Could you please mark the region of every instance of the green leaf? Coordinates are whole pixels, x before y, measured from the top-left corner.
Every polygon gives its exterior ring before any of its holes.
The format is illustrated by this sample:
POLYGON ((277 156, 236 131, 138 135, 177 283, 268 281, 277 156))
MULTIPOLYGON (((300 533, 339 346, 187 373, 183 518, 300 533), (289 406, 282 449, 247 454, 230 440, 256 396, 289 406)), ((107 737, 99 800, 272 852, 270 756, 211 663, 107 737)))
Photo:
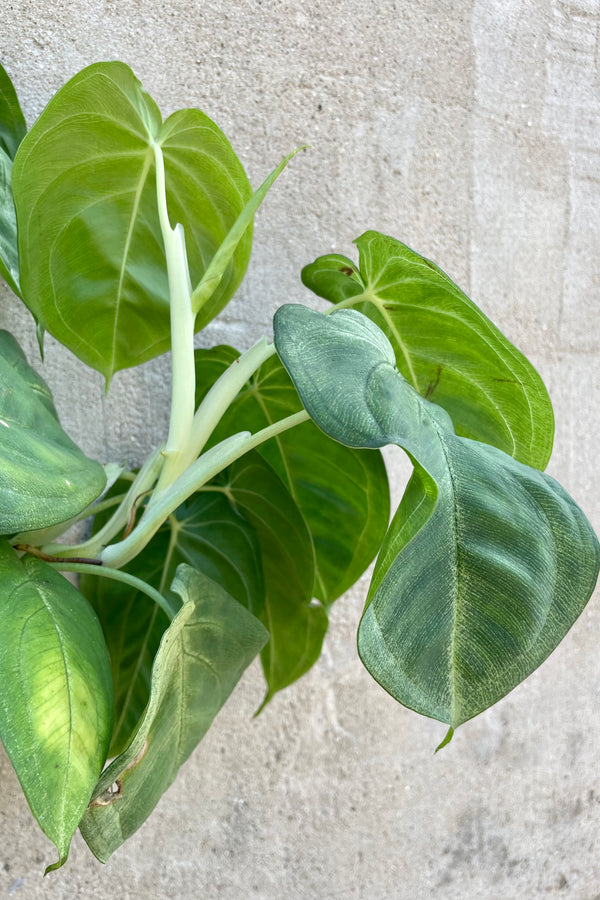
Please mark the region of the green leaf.
POLYGON ((598 541, 582 511, 556 481, 493 447, 455 435, 448 413, 421 397, 395 368, 393 348, 375 325, 355 310, 341 310, 327 317, 300 306, 283 307, 275 316, 275 344, 312 418, 335 439, 354 445, 380 446, 393 442, 407 450, 416 468, 381 549, 358 635, 359 652, 366 667, 381 685, 404 705, 456 727, 496 702, 529 675, 552 652, 584 608, 596 582, 600 560, 598 541))
POLYGON ((13 85, 5 69, 0 64, 0 150, 4 151, 10 159, 14 159, 17 149, 27 130, 25 120, 13 85))
POLYGON ((46 834, 55 844, 59 853, 59 862, 47 868, 55 869, 66 861, 72 836, 85 810, 106 758, 112 725, 113 705, 109 661, 100 626, 89 604, 69 582, 46 564, 31 556, 20 559, 6 543, 0 543, 0 680, 0 737, 15 769, 33 813, 46 834))
MULTIPOLYGON (((223 493, 211 492, 196 495, 177 509, 142 552, 123 569, 142 579, 178 603, 177 599, 168 589, 180 564, 188 563, 222 586, 230 595, 256 615, 260 614, 264 603, 264 591, 259 547, 254 530, 235 510, 223 493)), ((125 584, 90 575, 81 577, 80 589, 93 605, 103 626, 110 655, 115 694, 116 717, 111 746, 111 756, 123 750, 149 699, 152 665, 162 636, 169 624, 168 618, 145 594, 125 584)), ((95 519, 94 531, 100 526, 109 513, 95 519)), ((115 488, 117 494, 121 487, 118 483, 115 488)))
POLYGON ((18 344, 8 332, 0 331, 0 429, 2 438, 0 445, 0 534, 11 534, 39 529, 67 520, 79 513, 100 494, 106 483, 105 472, 100 464, 85 457, 60 426, 48 387, 28 364, 18 344))
POLYGON ((81 831, 92 852, 103 862, 145 821, 162 794, 173 781, 179 768, 200 741, 245 669, 263 645, 269 635, 255 617, 211 580, 184 565, 179 568, 172 589, 180 594, 185 604, 163 636, 153 667, 150 701, 126 750, 114 760, 103 774, 94 792, 94 797, 81 823, 81 831))
MULTIPOLYGON (((374 558, 389 524, 389 487, 384 464, 379 452, 351 449, 331 440, 309 421, 286 431, 260 446, 259 451, 270 464, 289 490, 304 518, 314 543, 317 570, 315 596, 327 606, 354 584, 374 558)), ((255 432, 300 410, 302 406, 292 382, 278 359, 274 356, 262 365, 225 414, 212 439, 216 442, 240 430, 255 432)), ((237 359, 238 353, 233 348, 219 347, 213 350, 196 350, 196 404, 200 402, 216 380, 237 359)))
POLYGON ((447 410, 458 434, 494 445, 524 463, 544 470, 551 454, 554 426, 552 406, 540 376, 528 361, 462 291, 436 266, 393 238, 369 230, 356 241, 359 251, 359 268, 345 256, 331 255, 319 258, 301 272, 304 285, 332 302, 354 307, 377 323, 392 343, 399 370, 419 393, 447 410))
POLYGON ((226 470, 223 490, 256 531, 261 551, 265 588, 265 607, 261 618, 269 630, 270 640, 262 652, 262 662, 268 689, 264 703, 268 702, 276 692, 288 686, 307 672, 318 658, 328 623, 326 611, 320 604, 311 601, 314 592, 315 572, 314 550, 306 524, 293 498, 284 484, 260 454, 252 452, 247 454, 226 470))
POLYGON ((17 295, 21 297, 19 282, 19 269, 17 239, 17 225, 11 185, 12 169, 12 160, 0 147, 0 275, 17 295))
MULTIPOLYGON (((163 123, 157 106, 125 64, 112 62, 94 64, 76 75, 55 96, 20 145, 13 171, 13 188, 19 226, 19 249, 23 297, 34 315, 51 334, 109 380, 115 371, 147 360, 170 349, 169 295, 162 237, 158 221, 153 146, 161 145, 165 166, 167 201, 171 222, 184 225, 192 285, 197 283, 253 193, 243 169, 225 136, 201 111, 191 109, 175 112, 163 123)), ((249 225, 198 322, 198 328, 215 316, 237 289, 249 260, 252 231, 249 225)))
POLYGON ((191 297, 192 309, 197 314, 202 311, 197 327, 202 327, 216 315, 213 304, 209 304, 209 313, 203 310, 223 278, 235 250, 246 233, 252 226, 254 215, 265 197, 270 188, 287 164, 300 150, 296 150, 286 156, 267 178, 246 204, 210 262, 198 285, 194 289, 191 297))
POLYGON ((13 86, 4 68, 0 64, 0 274, 16 294, 20 297, 16 217, 11 187, 12 163, 20 143, 26 133, 26 124, 13 86))

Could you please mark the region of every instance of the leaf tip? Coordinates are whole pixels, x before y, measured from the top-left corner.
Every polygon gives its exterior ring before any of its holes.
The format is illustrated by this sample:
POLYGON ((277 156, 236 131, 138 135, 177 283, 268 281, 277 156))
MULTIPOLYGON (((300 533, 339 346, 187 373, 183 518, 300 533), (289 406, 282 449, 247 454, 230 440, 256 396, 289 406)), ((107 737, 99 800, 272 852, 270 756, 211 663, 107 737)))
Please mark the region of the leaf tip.
POLYGON ((434 755, 439 751, 450 743, 454 735, 454 727, 450 726, 444 738, 440 744, 435 748, 434 755))
POLYGON ((61 852, 57 861, 47 866, 44 872, 44 877, 45 877, 52 872, 57 870, 63 866, 66 862, 68 858, 68 849, 64 852, 65 853, 61 852))
POLYGON ((268 690, 262 702, 253 715, 253 718, 257 718, 263 711, 273 698, 275 692, 268 690))
POLYGON ((36 334, 38 345, 40 357, 41 360, 44 361, 44 342, 45 330, 39 321, 36 321, 36 334))

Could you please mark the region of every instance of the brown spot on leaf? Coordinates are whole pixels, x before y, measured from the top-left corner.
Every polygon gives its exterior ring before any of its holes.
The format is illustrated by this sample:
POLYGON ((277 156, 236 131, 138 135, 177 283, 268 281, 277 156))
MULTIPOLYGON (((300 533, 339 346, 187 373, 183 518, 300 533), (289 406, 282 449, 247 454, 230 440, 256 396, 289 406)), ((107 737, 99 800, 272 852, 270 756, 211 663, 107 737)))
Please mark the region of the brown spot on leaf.
POLYGON ((89 804, 89 808, 96 806, 104 807, 109 805, 117 799, 121 793, 122 787, 121 779, 117 779, 113 784, 89 804))
POLYGON ((442 366, 438 364, 435 381, 429 383, 429 384, 424 395, 425 399, 429 399, 439 384, 442 370, 442 366))

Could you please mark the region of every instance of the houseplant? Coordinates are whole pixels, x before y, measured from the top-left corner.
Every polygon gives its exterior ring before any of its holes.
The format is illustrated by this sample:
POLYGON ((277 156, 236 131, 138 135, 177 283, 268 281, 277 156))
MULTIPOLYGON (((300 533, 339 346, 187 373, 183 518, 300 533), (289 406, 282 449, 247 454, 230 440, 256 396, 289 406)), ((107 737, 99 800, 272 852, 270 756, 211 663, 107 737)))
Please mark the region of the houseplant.
POLYGON ((327 314, 289 303, 274 318, 274 343, 265 338, 242 354, 230 347, 194 350, 194 334, 221 312, 241 282, 250 256, 253 213, 294 154, 289 155, 254 194, 230 143, 199 110, 180 110, 163 122, 158 108, 125 64, 103 62, 84 69, 56 94, 29 133, 7 74, 0 73, 0 272, 35 317, 41 346, 45 330, 110 382, 115 373, 172 350, 172 400, 168 435, 136 472, 88 459, 62 430, 47 386, 6 331, 0 335, 0 521, 3 612, 0 618, 0 734, 36 819, 57 847, 62 866, 76 827, 103 862, 142 823, 203 735, 249 662, 260 652, 267 688, 264 703, 307 671, 319 656, 331 606, 378 556, 358 634, 359 655, 372 675, 398 702, 449 725, 444 745, 456 727, 498 701, 544 660, 577 618, 594 588, 599 566, 598 543, 583 513, 557 482, 542 473, 552 452, 553 414, 546 388, 531 365, 442 271, 395 239, 370 230, 357 239, 358 261, 336 254, 325 255, 303 269, 303 283, 332 304, 327 314), (415 469, 390 525, 387 475, 378 449, 391 442, 405 449, 415 469), (89 533, 75 545, 62 536, 72 523, 91 520, 89 533), (80 574, 78 590, 61 573, 80 574))

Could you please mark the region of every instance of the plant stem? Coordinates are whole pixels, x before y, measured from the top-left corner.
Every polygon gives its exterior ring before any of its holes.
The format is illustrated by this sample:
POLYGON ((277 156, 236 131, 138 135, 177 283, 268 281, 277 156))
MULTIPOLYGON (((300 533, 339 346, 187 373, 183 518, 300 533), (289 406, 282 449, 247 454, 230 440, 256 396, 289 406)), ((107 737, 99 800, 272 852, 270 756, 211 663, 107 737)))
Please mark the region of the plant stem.
POLYGON ((96 557, 105 545, 109 543, 119 531, 123 529, 128 523, 133 506, 139 496, 149 490, 154 484, 160 472, 164 465, 163 448, 158 446, 147 458, 116 511, 99 531, 86 541, 78 545, 49 544, 42 547, 43 551, 49 555, 59 556, 67 558, 73 556, 96 557))
POLYGON ((217 380, 207 393, 194 416, 189 446, 185 454, 185 468, 192 464, 200 455, 204 447, 226 410, 255 371, 268 359, 275 354, 275 346, 263 336, 259 341, 232 363, 217 380))
POLYGON ((160 146, 154 142, 158 212, 165 253, 169 285, 172 363, 171 411, 168 437, 164 453, 166 462, 156 488, 157 493, 162 491, 180 475, 183 469, 181 456, 188 444, 194 416, 195 400, 194 334, 195 316, 192 310, 191 299, 192 288, 189 274, 183 225, 179 224, 173 229, 170 224, 167 206, 164 160, 160 146))
POLYGON ((100 556, 103 563, 116 568, 124 565, 138 554, 149 541, 169 515, 191 495, 225 468, 252 449, 280 433, 308 420, 310 415, 304 410, 298 412, 262 429, 253 435, 248 432, 242 432, 229 437, 210 449, 187 469, 171 486, 148 505, 142 518, 132 533, 124 541, 105 547, 100 556))
POLYGON ((82 574, 91 574, 119 581, 135 588, 149 597, 161 607, 171 621, 176 612, 161 593, 141 579, 120 570, 92 564, 70 562, 61 560, 60 562, 50 562, 46 564, 61 572, 70 572, 82 574))

